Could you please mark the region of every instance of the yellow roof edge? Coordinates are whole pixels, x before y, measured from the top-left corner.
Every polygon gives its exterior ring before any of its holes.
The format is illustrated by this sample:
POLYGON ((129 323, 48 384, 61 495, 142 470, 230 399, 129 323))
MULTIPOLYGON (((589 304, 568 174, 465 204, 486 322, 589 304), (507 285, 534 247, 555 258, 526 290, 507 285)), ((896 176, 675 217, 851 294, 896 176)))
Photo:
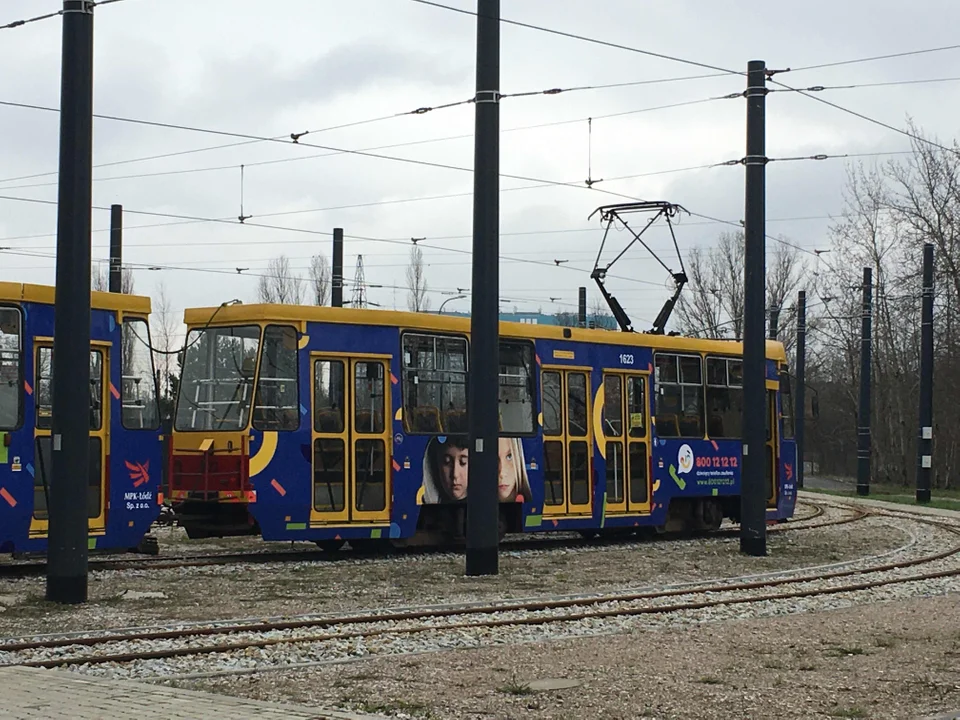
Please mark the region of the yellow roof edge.
MULTIPOLYGON (((91 308, 99 310, 117 311, 128 313, 149 315, 152 311, 151 298, 146 296, 119 294, 95 291, 91 291, 91 308)), ((0 302, 31 302, 50 305, 55 304, 55 286, 7 282, 0 281, 0 302)))
MULTIPOLYGON (((403 329, 470 334, 470 317, 400 311, 269 304, 238 304, 215 307, 184 309, 184 321, 190 328, 241 324, 318 322, 399 327, 403 329)), ((606 330, 576 328, 500 321, 500 335, 508 337, 649 347, 655 349, 725 354, 742 354, 741 342, 641 333, 628 333, 606 330), (565 337, 565 331, 569 331, 571 337, 565 337)), ((766 340, 766 355, 770 360, 786 361, 784 345, 780 341, 766 340)))

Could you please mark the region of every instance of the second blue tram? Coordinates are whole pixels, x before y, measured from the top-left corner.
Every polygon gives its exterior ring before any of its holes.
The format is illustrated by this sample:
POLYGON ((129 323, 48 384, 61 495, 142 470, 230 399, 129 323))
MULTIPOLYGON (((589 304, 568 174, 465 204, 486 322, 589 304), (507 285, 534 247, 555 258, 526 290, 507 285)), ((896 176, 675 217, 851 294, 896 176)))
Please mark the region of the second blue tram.
MULTIPOLYGON (((469 319, 374 310, 264 305, 187 310, 188 339, 177 404, 169 467, 171 498, 180 520, 192 537, 251 533, 269 540, 306 540, 334 548, 348 540, 391 539, 397 543, 454 541, 463 536, 470 450, 466 442, 469 319)), ((713 529, 739 514, 742 404, 742 349, 740 343, 598 330, 501 323, 499 377, 501 530, 507 532, 631 530, 646 526, 664 529, 713 529)), ((796 449, 793 437, 789 379, 782 343, 767 342, 767 401, 755 410, 766 418, 767 521, 792 517, 796 500, 796 449)))
MULTIPOLYGON (((88 358, 76 361, 90 363, 89 468, 76 468, 87 486, 85 511, 89 527, 88 543, 90 550, 129 549, 138 547, 159 513, 162 451, 156 381, 149 338, 150 299, 143 297, 93 292, 91 298, 91 344, 88 358)), ((58 479, 51 477, 52 368, 54 325, 54 287, 0 282, 0 553, 46 551, 49 494, 56 491, 58 479)))

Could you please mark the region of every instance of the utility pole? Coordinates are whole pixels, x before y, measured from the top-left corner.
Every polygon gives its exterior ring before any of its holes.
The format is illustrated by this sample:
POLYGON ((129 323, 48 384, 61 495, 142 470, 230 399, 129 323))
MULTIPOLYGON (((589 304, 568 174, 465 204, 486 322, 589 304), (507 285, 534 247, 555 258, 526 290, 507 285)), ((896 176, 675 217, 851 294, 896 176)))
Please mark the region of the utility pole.
POLYGON ((769 327, 769 332, 768 336, 770 340, 778 340, 779 312, 778 308, 770 308, 769 327))
POLYGON ((795 435, 797 458, 796 468, 797 488, 803 488, 804 476, 804 454, 805 412, 805 347, 806 325, 806 292, 801 290, 798 294, 797 315, 796 384, 795 415, 795 435))
POLYGON ((923 273, 921 337, 920 387, 918 462, 916 490, 916 502, 927 503, 931 498, 931 480, 933 425, 933 364, 934 354, 933 331, 934 275, 934 246, 926 242, 923 249, 923 273))
POLYGON ((343 228, 334 228, 333 233, 333 253, 331 279, 331 303, 332 307, 343 307, 343 228))
POLYGON ((57 243, 51 439, 52 446, 46 596, 49 601, 67 604, 85 603, 88 595, 88 523, 86 511, 89 460, 90 364, 87 360, 90 351, 92 155, 93 69, 93 0, 63 0, 63 16, 57 243))
POLYGON ((747 89, 747 121, 744 234, 745 238, 743 376, 743 438, 741 482, 740 550, 752 556, 766 556, 766 489, 765 454, 767 404, 766 396, 765 309, 765 149, 765 121, 766 71, 764 61, 749 61, 748 66, 747 89))
POLYGON ((862 301, 861 358, 859 412, 858 417, 858 435, 857 494, 866 497, 869 493, 871 463, 871 351, 872 289, 872 269, 866 266, 863 270, 862 301))
POLYGON ((587 302, 586 287, 579 287, 578 308, 578 327, 585 328, 587 325, 587 302))
POLYGON ((122 206, 114 203, 111 208, 110 243, 109 286, 109 293, 122 293, 122 206))
POLYGON ((498 482, 499 392, 499 110, 500 0, 477 0, 477 49, 475 131, 473 246, 471 320, 471 355, 468 402, 469 416, 469 449, 466 548, 466 575, 498 575, 499 515, 498 482))

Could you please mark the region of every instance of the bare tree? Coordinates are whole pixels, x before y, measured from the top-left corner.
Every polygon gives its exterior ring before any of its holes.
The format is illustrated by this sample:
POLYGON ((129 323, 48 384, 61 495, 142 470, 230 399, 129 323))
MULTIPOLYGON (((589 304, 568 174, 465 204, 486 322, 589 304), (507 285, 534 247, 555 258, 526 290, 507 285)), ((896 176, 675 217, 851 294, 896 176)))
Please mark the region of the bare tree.
POLYGON ((720 233, 716 246, 708 251, 700 247, 691 249, 686 263, 689 283, 677 302, 676 309, 679 327, 682 333, 696 337, 742 339, 744 302, 743 291, 744 238, 742 233, 720 233))
MULTIPOLYGON (((686 265, 690 283, 681 295, 676 307, 679 327, 683 334, 699 337, 742 340, 744 305, 744 235, 740 233, 721 233, 715 247, 709 250, 698 247, 690 251, 686 265)), ((799 259, 799 251, 781 237, 778 241, 770 242, 766 266, 766 307, 779 309, 778 335, 790 351, 794 337, 787 331, 795 317, 795 305, 787 301, 795 296, 807 266, 799 259)))
POLYGON ((293 273, 289 259, 283 254, 270 260, 267 271, 258 280, 258 301, 262 303, 302 305, 304 293, 303 280, 299 275, 293 273))
POLYGON ((331 284, 331 268, 328 260, 325 255, 319 254, 312 257, 309 270, 310 285, 313 295, 314 304, 320 306, 327 305, 330 300, 331 284))
POLYGON ((598 329, 615 330, 618 326, 617 321, 609 310, 603 297, 594 297, 588 316, 588 323, 592 322, 594 327, 598 329))
POLYGON ((424 312, 429 311, 431 302, 428 293, 428 285, 425 275, 425 268, 422 251, 415 245, 411 248, 410 261, 406 273, 408 290, 408 309, 413 312, 424 312))
MULTIPOLYGON (((92 290, 100 292, 108 292, 109 288, 109 268, 98 265, 92 269, 91 278, 92 290)), ((121 274, 121 294, 134 294, 134 276, 131 268, 123 268, 121 274)))
POLYGON ((159 396, 162 418, 171 413, 174 400, 174 384, 178 370, 175 349, 177 343, 176 338, 178 325, 165 284, 159 282, 153 302, 152 325, 152 343, 154 350, 154 364, 158 379, 159 396))

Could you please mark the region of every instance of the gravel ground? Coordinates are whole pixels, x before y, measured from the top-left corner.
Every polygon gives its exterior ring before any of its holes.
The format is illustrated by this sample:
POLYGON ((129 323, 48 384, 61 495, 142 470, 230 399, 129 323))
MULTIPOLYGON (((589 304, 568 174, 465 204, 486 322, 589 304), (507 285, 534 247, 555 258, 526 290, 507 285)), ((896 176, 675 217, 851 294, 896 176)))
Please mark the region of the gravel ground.
MULTIPOLYGON (((714 538, 678 541, 635 542, 564 549, 506 551, 501 554, 501 573, 493 578, 470 578, 463 576, 463 557, 458 554, 424 555, 393 558, 194 567, 163 570, 98 571, 90 574, 90 603, 80 608, 63 608, 43 601, 44 578, 0 579, 0 636, 23 635, 44 632, 127 627, 136 625, 268 615, 273 616, 328 612, 348 612, 385 606, 487 600, 589 591, 606 592, 646 585, 661 585, 839 562, 882 553, 911 542, 910 533, 875 517, 846 525, 769 534, 767 558, 750 558, 739 554, 737 538, 714 538)), ((841 516, 844 512, 830 508, 820 520, 841 516)))
POLYGON ((306 670, 179 682, 185 687, 261 699, 332 706, 404 717, 467 720, 494 718, 603 718, 612 720, 640 718, 915 718, 960 707, 960 595, 955 590, 950 595, 883 602, 877 596, 870 604, 821 612, 705 623, 678 628, 634 628, 603 636, 367 660, 306 670), (578 686, 555 690, 539 690, 538 681, 564 679, 578 686))

